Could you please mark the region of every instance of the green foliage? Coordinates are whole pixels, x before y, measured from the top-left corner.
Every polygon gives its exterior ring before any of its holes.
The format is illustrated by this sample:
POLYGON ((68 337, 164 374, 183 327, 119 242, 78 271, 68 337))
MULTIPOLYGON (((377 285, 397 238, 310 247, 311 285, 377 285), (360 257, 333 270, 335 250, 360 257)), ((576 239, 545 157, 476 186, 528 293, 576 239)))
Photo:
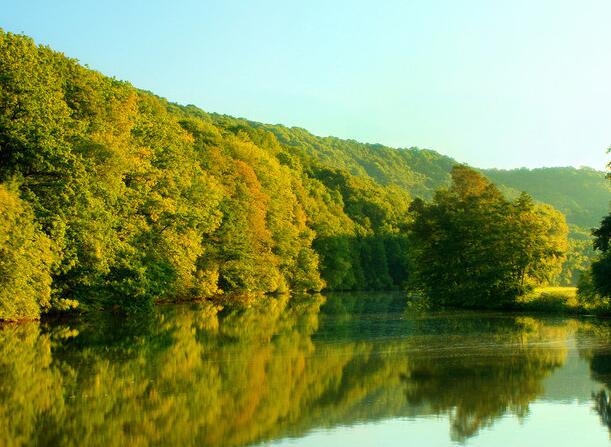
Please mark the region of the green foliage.
POLYGON ((486 176, 497 185, 502 185, 501 190, 510 194, 517 194, 517 191, 525 191, 537 200, 551 205, 566 215, 567 222, 582 228, 588 229, 597 224, 608 211, 608 204, 611 199, 611 189, 605 179, 604 173, 590 168, 555 167, 550 168, 503 170, 490 169, 483 171, 486 176))
POLYGON ((344 171, 328 168, 317 168, 314 172, 314 178, 318 180, 333 194, 352 224, 343 228, 339 225, 330 226, 328 220, 312 223, 319 236, 315 242, 315 248, 321 253, 322 263, 321 268, 324 277, 333 290, 388 290, 401 287, 407 279, 407 258, 408 250, 405 232, 409 199, 408 195, 400 189, 393 187, 383 188, 366 178, 354 177, 344 171))
POLYGON ((33 319, 37 318, 41 310, 51 307, 51 269, 56 260, 51 241, 43 234, 34 222, 34 217, 31 210, 27 204, 20 200, 16 192, 0 184, 0 320, 10 320, 33 319))
MULTIPOLYGON (((607 310, 611 307, 611 212, 601 220, 600 227, 593 230, 592 234, 594 238, 593 247, 599 254, 597 258, 592 262, 590 273, 580 285, 580 295, 583 301, 591 305, 607 310)), ((609 171, 606 177, 611 181, 611 161, 608 165, 609 171)), ((611 154, 611 147, 607 152, 611 154)))
POLYGON ((510 305, 531 285, 546 283, 560 268, 566 248, 568 228, 562 215, 548 206, 537 206, 528 195, 523 194, 514 202, 507 201, 495 186, 478 173, 460 164, 452 170, 452 186, 447 190, 439 190, 430 205, 416 199, 411 207, 415 217, 410 227, 415 270, 413 278, 414 285, 422 290, 433 305, 465 307, 498 307, 510 305))
POLYGON ((611 309, 611 301, 609 297, 605 297, 600 294, 593 282, 591 269, 581 275, 578 285, 578 299, 580 306, 592 312, 608 314, 611 309))
POLYGON ((594 248, 602 253, 599 259, 592 263, 592 281, 595 288, 601 296, 611 297, 611 213, 601 221, 600 227, 593 231, 594 238, 594 248))
POLYGON ((502 170, 490 169, 482 171, 509 198, 517 198, 520 191, 525 191, 539 202, 547 203, 566 215, 566 221, 570 224, 569 249, 561 274, 557 277, 556 282, 562 285, 576 285, 579 281, 581 274, 589 269, 589 266, 594 260, 589 229, 596 225, 607 212, 608 204, 611 199, 611 189, 604 179, 604 173, 585 167, 577 169, 572 167, 556 167, 550 168, 502 170))
MULTIPOLYGON (((53 240, 53 251, 37 260, 47 269, 40 303, 49 301, 50 286, 56 307, 64 309, 79 303, 83 309, 113 308, 130 312, 146 310, 157 300, 190 300, 225 294, 319 290, 326 285, 342 289, 399 288, 405 281, 406 240, 400 234, 408 203, 407 193, 394 186, 382 187, 371 180, 326 167, 280 140, 271 130, 227 117, 211 116, 194 107, 181 107, 85 68, 46 47, 38 47, 28 38, 0 31, 0 181, 18 185, 14 193, 23 199, 26 217, 13 218, 32 221, 22 229, 40 237, 35 241, 53 240)), ((21 309, 18 304, 0 318, 37 317, 38 306, 21 309)), ((8 269, 22 261, 6 262, 8 269)), ((13 239, 8 244, 26 244, 13 239)), ((15 266, 15 275, 24 278, 15 266)))
POLYGON ((577 297, 577 287, 538 287, 518 298, 517 306, 520 310, 527 311, 554 313, 578 313, 587 312, 588 310, 579 305, 577 297))
MULTIPOLYGON (((291 156, 310 161, 314 160, 326 166, 342 170, 359 177, 367 177, 382 185, 396 185, 413 197, 431 199, 436 189, 449 186, 450 180, 449 171, 457 162, 451 158, 430 150, 414 148, 406 149, 395 149, 377 144, 367 144, 330 137, 317 137, 300 128, 288 128, 278 125, 270 125, 215 115, 210 116, 222 123, 231 120, 241 129, 264 129, 274 134, 280 144, 291 149, 291 156)), ((482 170, 483 174, 511 199, 517 198, 521 191, 525 191, 538 202, 549 204, 566 215, 567 222, 582 229, 588 229, 598 223, 607 212, 607 205, 611 197, 611 189, 604 179, 604 173, 588 168, 557 167, 551 168, 501 170, 495 169, 482 170)))
POLYGON ((570 226, 568 244, 568 250, 566 255, 566 259, 562 266, 562 271, 555 277, 553 282, 563 286, 576 286, 579 282, 582 275, 589 270, 591 264, 596 256, 592 244, 592 239, 589 233, 575 226, 570 226))
MULTIPOLYGON (((25 203, 33 232, 52 241, 51 262, 41 261, 51 279, 52 306, 61 310, 79 305, 84 309, 112 308, 133 311, 148 309, 157 300, 177 301, 254 292, 276 293, 291 290, 362 290, 403 288, 409 279, 411 246, 405 231, 411 220, 407 210, 412 196, 432 197, 434 189, 447 184, 453 160, 428 150, 396 149, 312 135, 302 129, 267 125, 204 112, 193 106, 179 106, 88 69, 46 47, 37 47, 30 38, 0 31, 0 184, 19 185, 12 193, 25 203)), ((574 244, 564 271, 555 273, 557 282, 571 283, 588 255, 583 245, 574 244)), ((584 187, 594 188, 594 173, 577 172, 592 178, 584 187)), ((17 309, 0 318, 19 318, 17 309)), ((36 316, 33 306, 25 314, 36 316)))
POLYGON ((607 255, 602 257, 593 263, 592 264, 592 276, 593 284, 596 289, 602 296, 611 297, 611 256, 607 255))

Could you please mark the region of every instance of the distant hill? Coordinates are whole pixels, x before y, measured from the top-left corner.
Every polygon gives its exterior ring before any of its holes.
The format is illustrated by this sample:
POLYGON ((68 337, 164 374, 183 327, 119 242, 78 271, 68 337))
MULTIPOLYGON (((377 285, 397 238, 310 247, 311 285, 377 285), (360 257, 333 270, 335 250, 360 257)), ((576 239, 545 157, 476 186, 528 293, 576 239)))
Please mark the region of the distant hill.
POLYGON ((297 151, 326 165, 345 170, 353 175, 370 177, 378 183, 386 186, 394 184, 399 186, 414 196, 429 198, 439 186, 449 184, 449 172, 451 168, 458 161, 431 150, 415 148, 397 149, 378 144, 370 144, 362 143, 352 140, 345 140, 333 137, 318 137, 300 128, 288 128, 278 125, 267 125, 248 121, 248 125, 271 131, 282 144, 292 147, 297 151))
MULTIPOLYGON (((212 114, 214 120, 235 132, 249 128, 262 129, 273 133, 280 143, 307 159, 312 159, 329 166, 345 170, 353 175, 370 177, 376 182, 385 186, 396 184, 414 197, 431 198, 436 189, 449 184, 449 170, 458 161, 434 151, 420 148, 399 149, 377 144, 368 144, 331 137, 318 137, 301 128, 289 128, 279 125, 271 125, 212 114)), ((586 230, 596 226, 608 212, 611 199, 611 188, 605 178, 605 173, 591 168, 554 167, 531 169, 522 168, 510 170, 486 169, 480 170, 509 197, 514 197, 524 190, 538 201, 550 204, 565 214, 568 223, 586 230)))
POLYGON ((602 217, 608 213, 611 199, 611 189, 602 172, 590 168, 555 167, 551 168, 541 168, 529 170, 525 168, 510 170, 489 169, 482 171, 495 183, 515 191, 525 191, 540 201, 548 203, 565 214, 568 222, 588 229, 598 225, 602 217))

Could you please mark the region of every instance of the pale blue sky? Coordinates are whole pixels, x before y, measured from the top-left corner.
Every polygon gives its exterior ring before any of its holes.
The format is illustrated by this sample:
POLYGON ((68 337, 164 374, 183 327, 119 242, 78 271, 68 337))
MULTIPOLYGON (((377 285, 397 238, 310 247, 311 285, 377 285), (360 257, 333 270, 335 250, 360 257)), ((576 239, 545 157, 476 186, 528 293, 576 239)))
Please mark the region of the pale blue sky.
POLYGON ((611 145, 611 4, 610 0, 499 0, 345 1, 233 0, 61 1, 1 1, 0 28, 26 34, 106 74, 122 79, 179 103, 192 103, 208 111, 245 117, 257 121, 303 127, 318 135, 331 135, 399 147, 427 147, 479 167, 591 166, 602 170, 608 158, 604 150, 611 145))

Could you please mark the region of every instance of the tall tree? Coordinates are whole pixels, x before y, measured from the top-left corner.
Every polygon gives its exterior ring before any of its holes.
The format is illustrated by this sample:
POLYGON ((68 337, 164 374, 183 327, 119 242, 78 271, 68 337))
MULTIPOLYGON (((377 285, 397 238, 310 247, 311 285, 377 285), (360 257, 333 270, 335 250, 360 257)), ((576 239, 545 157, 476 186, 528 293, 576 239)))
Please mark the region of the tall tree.
POLYGON ((449 189, 437 191, 432 204, 417 200, 410 206, 415 218, 410 226, 411 245, 415 269, 412 284, 420 289, 434 305, 469 307, 498 307, 511 304, 530 284, 543 282, 562 263, 568 230, 561 214, 549 208, 536 206, 528 195, 524 194, 513 203, 506 200, 495 186, 480 174, 465 166, 459 165, 452 169, 452 183, 449 189))

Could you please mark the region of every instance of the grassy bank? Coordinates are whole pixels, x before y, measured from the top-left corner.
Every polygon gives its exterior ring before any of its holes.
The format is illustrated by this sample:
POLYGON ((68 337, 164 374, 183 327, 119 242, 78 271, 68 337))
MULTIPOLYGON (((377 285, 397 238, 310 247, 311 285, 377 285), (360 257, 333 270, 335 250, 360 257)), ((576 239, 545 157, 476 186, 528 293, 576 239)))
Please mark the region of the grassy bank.
POLYGON ((601 313, 600 310, 583 305, 578 298, 576 287, 540 287, 534 289, 530 292, 518 298, 517 305, 518 309, 526 311, 553 313, 561 313, 584 314, 601 313))

